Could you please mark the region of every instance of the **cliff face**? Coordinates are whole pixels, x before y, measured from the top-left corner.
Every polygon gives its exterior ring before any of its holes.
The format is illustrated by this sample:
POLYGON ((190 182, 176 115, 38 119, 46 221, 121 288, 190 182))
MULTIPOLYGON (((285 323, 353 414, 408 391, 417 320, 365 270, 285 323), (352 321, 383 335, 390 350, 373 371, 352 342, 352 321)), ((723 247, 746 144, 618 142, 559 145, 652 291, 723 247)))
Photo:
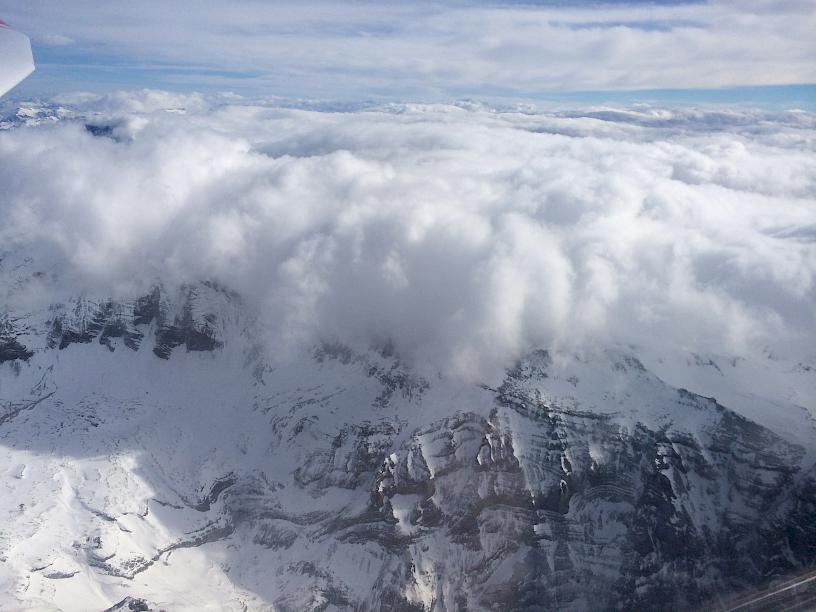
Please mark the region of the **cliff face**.
POLYGON ((811 424, 789 436, 748 419, 740 409, 665 383, 627 349, 572 356, 533 351, 493 387, 418 375, 386 351, 359 352, 340 344, 323 344, 302 355, 273 362, 257 349, 258 334, 236 294, 212 284, 200 283, 169 291, 160 286, 133 300, 70 299, 41 312, 5 312, 0 327, 0 453, 2 495, 0 499, 0 607, 85 610, 119 605, 121 609, 197 608, 301 610, 511 610, 688 609, 704 605, 725 594, 753 588, 816 563, 816 438, 811 424))

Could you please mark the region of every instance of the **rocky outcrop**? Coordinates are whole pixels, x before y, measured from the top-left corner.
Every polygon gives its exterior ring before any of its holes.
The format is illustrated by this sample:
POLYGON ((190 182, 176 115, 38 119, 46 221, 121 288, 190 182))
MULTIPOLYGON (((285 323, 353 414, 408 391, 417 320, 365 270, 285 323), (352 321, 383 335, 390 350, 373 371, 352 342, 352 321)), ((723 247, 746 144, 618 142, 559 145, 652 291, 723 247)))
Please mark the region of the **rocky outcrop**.
MULTIPOLYGON (((339 343, 323 343, 288 368, 260 363, 251 346, 222 359, 242 336, 226 323, 239 312, 237 295, 202 283, 171 294, 159 287, 131 302, 80 300, 52 307, 44 321, 42 354, 31 360, 38 337, 26 319, 5 318, 0 337, 18 371, 7 374, 24 396, 0 398, 0 452, 9 452, 9 488, 38 478, 26 463, 43 454, 37 515, 25 515, 28 496, 7 509, 13 529, 27 530, 44 512, 66 507, 72 520, 47 523, 78 525, 71 550, 38 576, 52 589, 106 573, 127 585, 167 584, 154 575, 175 570, 171 559, 192 549, 205 550, 242 593, 256 593, 248 609, 394 611, 686 610, 771 586, 816 564, 816 472, 810 452, 711 398, 665 384, 631 353, 608 351, 585 356, 534 351, 508 371, 498 387, 422 378, 386 348, 361 353, 339 343), (96 372, 70 364, 71 345, 98 344, 99 364, 110 388, 97 384, 96 372), (148 374, 117 379, 107 362, 144 367, 148 374), (213 359, 177 360, 179 349, 214 352, 213 359), (127 358, 148 347, 158 358, 127 358), (54 473, 67 474, 53 490, 54 473)), ((165 601, 164 592, 122 589, 113 610, 165 601)), ((24 554, 0 539, 4 556, 24 554)))
POLYGON ((0 316, 0 363, 19 360, 26 361, 33 355, 33 351, 29 350, 25 345, 20 342, 19 336, 20 332, 17 322, 7 316, 0 316))
MULTIPOLYGON (((554 405, 542 391, 550 379, 547 353, 537 353, 514 369, 495 392, 495 407, 485 416, 450 405, 451 415, 405 435, 396 424, 386 422, 343 425, 333 438, 315 446, 310 423, 295 419, 279 421, 277 434, 291 445, 311 449, 292 474, 292 485, 316 501, 313 506, 287 509, 278 498, 280 489, 241 477, 225 492, 224 511, 239 532, 248 532, 256 544, 296 556, 296 541, 333 542, 332 546, 365 546, 387 561, 377 578, 377 589, 364 599, 354 599, 354 584, 344 584, 332 564, 315 558, 293 564, 288 571, 312 577, 322 599, 341 609, 374 610, 564 610, 679 610, 701 607, 723 593, 740 592, 813 564, 816 541, 813 506, 814 473, 801 473, 803 450, 710 399, 665 386, 632 357, 606 364, 613 372, 635 373, 656 387, 648 394, 668 403, 650 408, 654 413, 693 410, 693 427, 656 426, 646 418, 633 424, 618 411, 596 412, 554 405), (319 501, 338 488, 352 491, 368 501, 353 510, 327 508, 319 501)), ((295 609, 295 603, 280 600, 281 609, 295 609)))
POLYGON ((171 293, 158 286, 145 295, 132 301, 118 302, 111 300, 99 301, 83 298, 77 300, 69 307, 59 306, 54 309, 48 336, 48 347, 61 350, 75 343, 97 342, 112 351, 116 349, 118 339, 129 349, 138 350, 145 336, 150 336, 153 343, 153 354, 166 360, 175 348, 182 346, 188 351, 212 351, 221 345, 219 320, 223 319, 225 308, 237 297, 209 282, 195 285, 182 287, 180 291, 171 293))

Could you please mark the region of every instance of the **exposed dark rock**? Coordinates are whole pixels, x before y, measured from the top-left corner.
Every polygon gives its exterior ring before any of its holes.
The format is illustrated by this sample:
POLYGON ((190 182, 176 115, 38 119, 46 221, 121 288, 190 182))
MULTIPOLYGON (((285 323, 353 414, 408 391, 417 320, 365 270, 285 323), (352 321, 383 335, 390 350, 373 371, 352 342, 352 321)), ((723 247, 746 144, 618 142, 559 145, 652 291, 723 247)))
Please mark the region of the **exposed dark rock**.
MULTIPOLYGON (((156 356, 167 359, 175 348, 183 346, 189 351, 211 351, 221 346, 221 342, 218 338, 218 317, 212 312, 195 313, 202 303, 202 293, 215 292, 230 299, 231 294, 209 284, 203 283, 183 289, 179 300, 170 300, 158 286, 149 293, 131 302, 118 303, 113 301, 95 302, 83 299, 78 300, 70 312, 61 309, 55 313, 48 336, 48 346, 62 350, 75 343, 90 343, 96 339, 110 350, 116 350, 113 340, 121 338, 125 346, 138 351, 145 334, 144 326, 155 325, 153 351, 156 356), (179 315, 171 315, 174 309, 180 311, 179 315)), ((6 344, 4 336, 0 336, 0 362, 6 353, 11 359, 27 354, 25 347, 18 346, 11 338, 6 344)))
POLYGON ((0 363, 17 360, 27 360, 33 355, 33 351, 30 351, 15 338, 4 337, 0 337, 0 363))
POLYGON ((85 128, 87 132, 94 136, 99 137, 104 137, 113 138, 114 130, 116 126, 114 125, 105 125, 85 124, 85 128))
MULTIPOLYGON (((771 586, 816 564, 816 466, 803 463, 806 451, 709 398, 666 386, 633 357, 616 356, 603 366, 619 380, 648 385, 653 394, 622 393, 602 409, 548 396, 548 384, 579 391, 579 378, 556 368, 548 352, 537 351, 510 370, 499 388, 481 387, 488 409, 463 405, 435 406, 433 422, 406 419, 404 409, 421 408, 430 384, 403 367, 389 345, 376 354, 360 355, 342 344, 322 344, 314 352, 317 370, 346 367, 370 393, 358 418, 333 421, 335 388, 298 389, 290 398, 259 398, 256 414, 268 418, 270 458, 283 447, 300 454, 292 469, 267 478, 267 465, 251 474, 237 470, 172 498, 182 505, 160 502, 164 512, 197 510, 200 524, 160 547, 122 558, 109 553, 97 534, 74 546, 97 571, 130 580, 173 550, 223 540, 251 543, 281 559, 310 550, 359 549, 367 565, 376 558, 375 588, 363 598, 320 558, 283 564, 278 571, 309 578, 305 599, 281 593, 278 609, 437 610, 680 610, 701 608, 713 600, 771 586), (422 607, 414 593, 433 594, 432 604, 422 607), (428 423, 409 431, 406 422, 428 423)), ((236 299, 216 285, 187 287, 171 300, 159 287, 131 303, 80 301, 54 309, 49 338, 53 350, 96 340, 113 351, 121 344, 137 350, 144 338, 153 338, 152 352, 166 359, 182 345, 188 351, 215 350, 223 343, 223 318, 213 303, 236 299)), ((27 359, 20 330, 7 323, 0 335, 0 358, 27 359)), ((42 389, 39 399, 0 404, 0 426, 52 397, 42 389)), ((85 506, 99 523, 116 530, 118 518, 85 506)), ((117 609, 151 604, 128 597, 117 609)))
POLYGON ((160 608, 152 607, 145 599, 128 596, 109 608, 103 611, 105 612, 123 612, 127 611, 136 612, 160 612, 160 608))
POLYGON ((194 506, 195 509, 201 512, 205 512, 210 510, 212 504, 216 502, 220 494, 236 483, 236 479, 234 475, 229 475, 216 481, 212 486, 208 495, 199 503, 194 506))

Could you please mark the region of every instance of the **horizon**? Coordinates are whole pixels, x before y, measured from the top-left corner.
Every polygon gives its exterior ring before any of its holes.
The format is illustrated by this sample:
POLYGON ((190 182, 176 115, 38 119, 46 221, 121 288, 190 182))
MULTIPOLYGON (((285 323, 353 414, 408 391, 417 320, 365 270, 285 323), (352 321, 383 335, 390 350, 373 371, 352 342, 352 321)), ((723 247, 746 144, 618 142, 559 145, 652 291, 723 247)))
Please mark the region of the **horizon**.
POLYGON ((0 1, 0 17, 31 37, 37 70, 11 93, 10 99, 50 98, 64 93, 151 89, 179 92, 232 93, 249 98, 274 98, 344 104, 396 102, 443 103, 472 100, 488 103, 578 104, 733 105, 772 109, 816 110, 816 45, 809 35, 816 21, 805 2, 774 3, 753 0, 735 9, 724 2, 444 2, 403 5, 362 2, 261 3, 248 0, 225 7, 217 2, 200 8, 184 2, 167 6, 152 1, 134 7, 118 1, 100 7, 84 0, 55 8, 40 0, 16 7, 0 1))

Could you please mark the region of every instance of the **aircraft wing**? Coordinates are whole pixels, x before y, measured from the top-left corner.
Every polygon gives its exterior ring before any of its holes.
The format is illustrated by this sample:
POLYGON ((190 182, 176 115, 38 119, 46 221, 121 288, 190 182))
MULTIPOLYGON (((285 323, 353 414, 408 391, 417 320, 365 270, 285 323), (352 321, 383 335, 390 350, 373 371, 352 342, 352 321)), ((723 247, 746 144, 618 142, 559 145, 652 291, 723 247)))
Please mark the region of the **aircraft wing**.
POLYGON ((30 74, 34 69, 34 65, 30 42, 28 37, 12 29, 4 22, 0 20, 0 97, 6 93, 30 74))

